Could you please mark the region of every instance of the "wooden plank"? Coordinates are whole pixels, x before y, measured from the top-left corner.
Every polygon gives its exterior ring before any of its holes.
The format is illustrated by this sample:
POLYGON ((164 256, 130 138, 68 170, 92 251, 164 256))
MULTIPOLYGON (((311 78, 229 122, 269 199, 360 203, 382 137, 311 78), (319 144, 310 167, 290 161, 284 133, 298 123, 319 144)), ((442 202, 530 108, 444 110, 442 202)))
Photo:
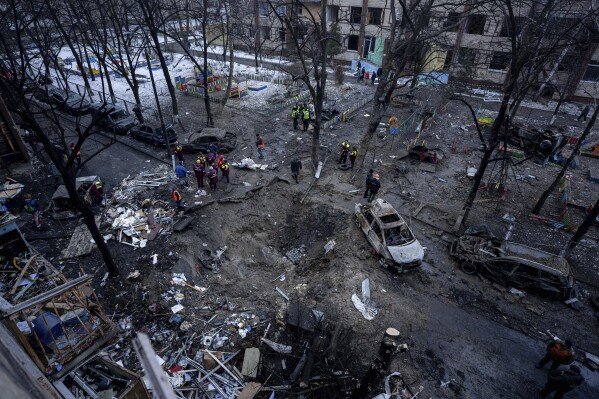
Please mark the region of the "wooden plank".
POLYGON ((253 399, 260 390, 262 387, 262 385, 256 382, 249 382, 240 393, 237 399, 253 399))
POLYGON ((258 373, 258 368, 260 360, 260 350, 257 348, 246 348, 245 350, 243 363, 242 368, 242 372, 241 370, 242 375, 252 378, 256 378, 258 373))

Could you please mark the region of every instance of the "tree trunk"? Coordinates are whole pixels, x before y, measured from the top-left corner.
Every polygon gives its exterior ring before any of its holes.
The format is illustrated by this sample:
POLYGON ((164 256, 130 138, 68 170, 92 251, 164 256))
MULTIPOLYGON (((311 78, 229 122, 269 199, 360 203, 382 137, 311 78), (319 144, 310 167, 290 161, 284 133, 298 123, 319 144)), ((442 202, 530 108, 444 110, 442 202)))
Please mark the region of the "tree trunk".
POLYGON ((259 66, 258 61, 258 55, 260 47, 261 37, 261 25, 259 9, 259 2, 255 0, 253 4, 254 19, 255 29, 254 44, 255 56, 255 60, 256 74, 258 71, 259 66))
MULTIPOLYGON (((150 33, 155 46, 155 50, 160 62, 162 70, 164 74, 168 90, 171 98, 172 106, 172 118, 173 124, 179 124, 178 105, 176 95, 175 88, 171 80, 167 65, 166 64, 165 58, 160 45, 158 34, 156 29, 151 29, 150 33)), ((148 68, 152 67, 149 63, 148 68)))
POLYGON ((586 234, 588 230, 595 222, 599 216, 599 198, 595 203, 592 209, 586 217, 582 224, 579 227, 566 246, 564 252, 564 256, 569 256, 571 252, 577 245, 580 241, 586 234))
MULTIPOLYGON (((208 48, 208 44, 206 35, 207 33, 208 16, 204 15, 202 23, 203 56, 203 63, 202 74, 204 82, 204 100, 207 117, 206 122, 206 127, 214 127, 213 115, 212 117, 210 98, 208 92, 208 58, 207 54, 208 48)), ((208 9, 208 0, 203 0, 204 10, 208 9)), ((230 93, 225 93, 226 96, 230 93)))
POLYGON ((229 97, 230 91, 232 86, 232 82, 234 74, 234 58, 233 39, 234 38, 230 37, 229 42, 229 73, 227 79, 227 86, 225 92, 225 96, 223 96, 222 102, 217 114, 221 114, 222 113, 227 102, 229 97))
POLYGON ((542 194, 532 211, 532 214, 538 215, 542 209, 548 197, 555 189, 567 171, 574 159, 578 154, 583 142, 591 131, 596 121, 599 110, 596 106, 595 109, 585 129, 579 139, 574 149, 556 177, 549 187, 542 194))

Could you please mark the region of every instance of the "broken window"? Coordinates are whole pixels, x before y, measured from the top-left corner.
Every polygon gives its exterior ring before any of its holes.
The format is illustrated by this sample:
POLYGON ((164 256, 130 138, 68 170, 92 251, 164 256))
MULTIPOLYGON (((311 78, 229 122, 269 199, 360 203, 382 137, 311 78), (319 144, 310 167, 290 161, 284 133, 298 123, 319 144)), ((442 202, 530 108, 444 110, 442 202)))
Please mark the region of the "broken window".
POLYGON ((448 49, 446 55, 444 63, 443 70, 447 70, 450 69, 452 63, 453 55, 453 51, 452 49, 448 49))
POLYGON ((286 30, 283 28, 279 28, 278 33, 279 31, 279 39, 281 42, 285 42, 286 40, 286 30))
POLYGON ((493 52, 492 58, 488 69, 495 70, 499 70, 504 71, 509 67, 511 60, 511 54, 506 52, 493 52))
POLYGON ((372 227, 373 232, 374 232, 379 239, 382 240, 382 236, 383 237, 381 229, 378 223, 375 222, 372 227))
POLYGON ((385 229, 385 237, 386 245, 393 246, 402 245, 406 245, 414 240, 413 236, 405 224, 393 228, 385 229))
POLYGON ((480 14, 473 14, 468 17, 468 22, 465 33, 483 35, 486 21, 486 15, 480 14))
POLYGON ((584 81, 595 82, 599 82, 599 61, 591 61, 588 65, 584 75, 582 79, 584 81))
POLYGON ((286 5, 279 5, 277 8, 277 14, 280 16, 285 16, 286 14, 286 5))
POLYGON ((460 13, 456 12, 449 12, 446 20, 444 26, 448 32, 457 32, 459 27, 460 17, 460 13))
POLYGON ((476 49, 470 48, 460 48, 459 51, 459 63, 464 66, 473 66, 475 62, 477 51, 476 49))
POLYGON ((370 211, 366 211, 365 210, 364 215, 369 225, 371 225, 373 220, 374 220, 374 217, 370 211))
POLYGON ((380 25, 382 21, 382 8, 373 8, 369 7, 368 10, 368 24, 375 25, 380 25))
POLYGON ((350 35, 348 36, 347 45, 347 50, 350 51, 357 51, 358 49, 359 36, 357 35, 350 35))
POLYGON ((263 26, 261 27, 262 35, 263 39, 268 40, 272 39, 271 38, 271 34, 270 27, 268 26, 263 26))
POLYGON ((503 22, 501 30, 499 36, 502 37, 510 37, 514 31, 515 28, 515 34, 516 36, 520 34, 526 22, 526 17, 515 17, 513 21, 510 20, 506 17, 503 22))
POLYGON ((334 5, 331 5, 327 6, 327 21, 330 22, 337 22, 339 18, 339 6, 334 5))
POLYGON ((350 16, 350 23, 360 23, 361 19, 361 15, 362 9, 361 7, 351 7, 350 16))
POLYGON ((389 215, 384 215, 380 217, 381 222, 384 224, 388 224, 397 222, 401 221, 399 215, 395 214, 387 214, 389 215))
POLYGON ((260 2, 259 5, 259 12, 260 16, 268 16, 269 14, 269 7, 267 2, 260 2))

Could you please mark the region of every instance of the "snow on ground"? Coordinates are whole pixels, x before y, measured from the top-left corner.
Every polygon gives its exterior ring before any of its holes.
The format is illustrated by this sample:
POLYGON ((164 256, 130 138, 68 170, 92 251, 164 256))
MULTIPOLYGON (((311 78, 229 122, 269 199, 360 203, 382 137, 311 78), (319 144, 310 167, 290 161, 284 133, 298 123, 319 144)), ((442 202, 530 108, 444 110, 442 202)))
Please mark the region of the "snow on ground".
MULTIPOLYGON (((292 62, 284 59, 280 57, 271 57, 263 56, 259 58, 259 62, 260 61, 284 64, 292 64, 292 62)), ((243 59, 255 60, 255 55, 248 52, 239 50, 234 50, 234 58, 243 59)), ((208 45, 208 53, 213 54, 222 55, 224 49, 222 46, 214 45, 208 45)), ((203 46, 192 43, 191 48, 192 49, 200 51, 203 51, 203 46)))

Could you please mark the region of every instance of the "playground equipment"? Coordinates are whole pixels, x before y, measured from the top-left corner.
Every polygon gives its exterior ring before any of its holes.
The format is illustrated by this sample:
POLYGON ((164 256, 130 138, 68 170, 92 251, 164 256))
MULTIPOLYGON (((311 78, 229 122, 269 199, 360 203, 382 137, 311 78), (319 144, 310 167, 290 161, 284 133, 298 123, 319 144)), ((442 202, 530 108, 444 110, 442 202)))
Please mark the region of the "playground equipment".
POLYGON ((241 84, 237 84, 234 86, 232 86, 229 95, 230 98, 240 98, 245 96, 248 95, 248 82, 246 79, 245 84, 245 89, 243 86, 243 81, 241 84))

